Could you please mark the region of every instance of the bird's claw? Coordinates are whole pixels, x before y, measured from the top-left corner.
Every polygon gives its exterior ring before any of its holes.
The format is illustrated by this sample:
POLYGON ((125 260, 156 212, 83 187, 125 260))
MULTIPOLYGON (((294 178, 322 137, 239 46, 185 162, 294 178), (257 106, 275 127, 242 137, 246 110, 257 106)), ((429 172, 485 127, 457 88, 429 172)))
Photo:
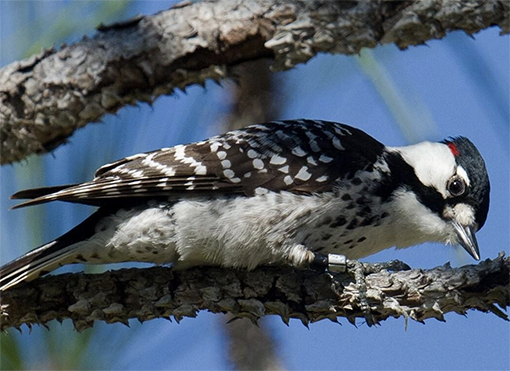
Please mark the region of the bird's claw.
POLYGON ((412 269, 407 264, 399 260, 394 260, 386 262, 374 263, 362 263, 356 260, 347 260, 347 267, 346 272, 353 276, 358 287, 359 304, 368 325, 369 326, 373 326, 378 324, 378 322, 372 314, 367 299, 367 286, 365 277, 370 274, 377 273, 383 270, 399 271, 412 269))
POLYGON ((399 260, 392 260, 387 262, 369 263, 362 263, 365 274, 366 275, 379 272, 383 270, 394 271, 392 272, 411 270, 411 267, 405 263, 399 260))
POLYGON ((353 277, 358 288, 359 305, 369 326, 377 325, 378 322, 372 314, 367 299, 367 286, 365 277, 370 274, 379 272, 383 270, 397 271, 410 270, 411 268, 405 263, 399 260, 394 260, 386 262, 374 263, 363 263, 356 260, 348 260, 344 255, 334 254, 323 254, 315 253, 313 262, 310 267, 316 270, 326 270, 332 273, 347 273, 353 277))

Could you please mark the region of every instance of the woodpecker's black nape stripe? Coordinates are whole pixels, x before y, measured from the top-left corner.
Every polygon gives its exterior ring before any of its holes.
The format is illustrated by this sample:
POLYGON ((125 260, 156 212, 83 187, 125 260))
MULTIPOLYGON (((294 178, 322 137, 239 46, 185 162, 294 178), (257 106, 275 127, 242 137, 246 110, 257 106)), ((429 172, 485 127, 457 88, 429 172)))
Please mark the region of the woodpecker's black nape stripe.
POLYGON ((412 166, 405 161, 399 153, 395 152, 386 152, 385 156, 391 175, 390 177, 385 177, 376 190, 376 194, 385 201, 392 197, 395 191, 405 189, 413 192, 422 204, 438 215, 441 215, 446 202, 440 193, 433 187, 425 186, 418 178, 412 166))
POLYGON ((464 137, 456 137, 442 142, 446 144, 453 143, 459 155, 455 156, 457 164, 461 166, 466 171, 470 181, 470 186, 467 194, 463 202, 472 205, 477 212, 475 217, 479 230, 485 223, 489 209, 490 197, 490 183, 484 160, 475 145, 468 139, 464 137))

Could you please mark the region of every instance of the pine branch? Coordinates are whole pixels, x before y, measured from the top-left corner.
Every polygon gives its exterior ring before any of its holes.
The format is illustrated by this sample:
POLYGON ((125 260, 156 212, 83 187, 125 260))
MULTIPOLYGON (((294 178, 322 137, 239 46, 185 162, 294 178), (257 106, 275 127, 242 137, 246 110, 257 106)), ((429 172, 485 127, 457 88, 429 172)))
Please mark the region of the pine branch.
POLYGON ((504 34, 510 31, 508 2, 495 0, 469 0, 391 1, 379 0, 355 2, 320 0, 307 1, 277 0, 219 0, 215 2, 187 3, 151 16, 141 16, 122 23, 100 27, 95 35, 68 46, 64 45, 58 51, 52 48, 25 60, 15 62, 0 69, 0 137, 1 143, 0 162, 4 164, 18 161, 33 153, 45 153, 64 143, 74 131, 90 122, 98 122, 106 113, 114 113, 124 106, 144 102, 151 102, 157 97, 194 84, 203 84, 207 79, 220 80, 229 76, 230 68, 246 61, 273 58, 273 70, 289 69, 312 58, 319 52, 351 54, 357 53, 364 47, 373 48, 380 44, 394 43, 401 48, 424 43, 428 40, 443 38, 448 31, 459 30, 472 34, 491 26, 499 26, 504 34))
MULTIPOLYGON (((4 292, 0 300, 0 327, 2 331, 12 327, 19 329, 21 325, 44 324, 52 320, 71 319, 78 331, 91 327, 95 320, 111 323, 120 322, 127 325, 130 318, 145 321, 157 318, 174 318, 177 322, 186 317, 195 317, 200 310, 207 310, 214 313, 231 313, 234 317, 248 318, 254 321, 266 315, 279 315, 286 324, 292 318, 298 318, 304 325, 324 319, 335 321, 344 316, 352 323, 364 316, 359 304, 359 290, 352 277, 345 274, 332 274, 295 270, 287 267, 262 268, 251 272, 205 267, 176 272, 162 266, 145 269, 124 269, 98 274, 64 274, 42 278, 4 292)), ((431 317, 444 321, 444 314, 451 312, 464 314, 470 309, 493 313, 504 319, 508 318, 498 307, 505 309, 510 305, 510 258, 501 253, 496 259, 454 269, 447 265, 429 270, 416 269, 391 273, 384 271, 367 275, 367 297, 373 318, 377 323, 391 317, 401 317, 421 322, 431 317)))

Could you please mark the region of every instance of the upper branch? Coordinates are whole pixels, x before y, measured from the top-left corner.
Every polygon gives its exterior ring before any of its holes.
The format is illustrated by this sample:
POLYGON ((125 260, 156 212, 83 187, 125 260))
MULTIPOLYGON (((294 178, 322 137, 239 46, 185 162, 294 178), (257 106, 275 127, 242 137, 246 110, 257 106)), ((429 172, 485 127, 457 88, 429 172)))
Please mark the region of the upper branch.
MULTIPOLYGON (((79 331, 92 326, 95 320, 128 323, 128 319, 135 318, 141 321, 172 316, 178 321, 184 317, 195 317, 200 309, 218 313, 230 312, 236 317, 246 317, 255 320, 269 314, 279 315, 286 324, 292 318, 300 319, 304 325, 324 319, 337 321, 338 317, 345 317, 354 324, 356 317, 364 318, 364 313, 360 306, 360 290, 349 275, 294 270, 288 267, 272 268, 261 268, 251 272, 206 267, 177 271, 162 267, 145 269, 125 269, 98 274, 65 274, 43 278, 3 292, 0 303, 0 330, 23 325, 44 324, 54 319, 61 321, 69 317, 79 331)), ((393 273, 384 270, 366 277, 367 288, 366 296, 374 321, 403 316, 418 321, 433 318, 444 320, 444 314, 450 312, 464 314, 469 308, 492 313, 506 319, 506 315, 497 307, 505 308, 510 305, 510 258, 500 255, 497 259, 453 269, 447 265, 429 270, 416 269, 393 273)))
POLYGON ((493 25, 499 26, 504 34, 510 32, 508 1, 488 0, 458 1, 454 0, 406 1, 335 1, 255 0, 249 1, 219 0, 214 2, 187 3, 151 16, 138 17, 122 23, 99 27, 96 34, 59 50, 49 49, 28 59, 12 63, 0 70, 0 163, 5 164, 20 160, 30 154, 49 151, 61 144, 77 129, 91 122, 98 121, 107 113, 114 113, 124 106, 138 101, 149 102, 161 94, 171 94, 176 88, 183 89, 192 84, 203 84, 206 79, 218 80, 227 77, 229 68, 242 62, 270 57, 274 59, 273 69, 279 70, 291 68, 312 58, 320 52, 354 54, 364 47, 372 47, 384 43, 394 43, 401 48, 444 37, 447 31, 459 29, 471 34, 493 25))

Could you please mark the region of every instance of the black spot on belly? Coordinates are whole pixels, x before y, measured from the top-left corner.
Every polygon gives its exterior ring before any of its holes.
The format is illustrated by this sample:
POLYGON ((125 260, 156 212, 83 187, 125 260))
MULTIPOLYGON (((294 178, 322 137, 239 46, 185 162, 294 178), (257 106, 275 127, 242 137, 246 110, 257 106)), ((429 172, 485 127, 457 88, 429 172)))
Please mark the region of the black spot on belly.
POLYGON ((372 216, 372 217, 365 218, 364 221, 363 219, 359 225, 360 226, 368 226, 374 224, 374 227, 375 226, 380 225, 380 222, 379 224, 375 223, 375 225, 374 223, 375 217, 372 216))
POLYGON ((351 239, 344 242, 345 245, 346 243, 346 245, 351 243, 354 241, 351 239))
POLYGON ((353 185, 357 185, 356 186, 361 184, 362 182, 360 178, 356 177, 354 177, 351 182, 353 185))
POLYGON ((346 206, 346 209, 353 209, 355 208, 355 204, 352 202, 346 206))
POLYGON ((382 219, 387 217, 390 215, 386 212, 383 212, 380 217, 382 219))
POLYGON ((322 241, 327 241, 333 236, 330 234, 326 234, 322 236, 322 241))
POLYGON ((371 210, 369 206, 364 206, 358 211, 358 215, 362 217, 363 217, 367 216, 371 214, 371 210))
POLYGON ((321 247, 314 248, 313 251, 316 252, 321 251, 326 248, 324 247, 326 246, 319 246, 321 247))
POLYGON ((316 228, 319 228, 329 224, 332 222, 332 218, 329 216, 325 216, 327 217, 322 218, 322 220, 321 220, 316 224, 316 228))
POLYGON ((359 243, 365 241, 366 239, 366 237, 362 237, 360 238, 359 238, 357 242, 359 243))
POLYGON ((352 200, 351 196, 349 194, 345 194, 340 198, 345 201, 349 201, 352 200))
POLYGON ((344 225, 348 222, 347 221, 343 216, 340 216, 335 219, 335 221, 329 226, 332 228, 336 228, 344 225))
POLYGON ((358 221, 357 219, 353 219, 346 228, 349 230, 355 229, 358 225, 358 221))
POLYGON ((360 205, 364 205, 364 204, 368 203, 368 201, 366 197, 364 196, 359 197, 356 201, 356 203, 360 205))
POLYGON ((356 247, 356 245, 352 245, 347 248, 352 249, 355 247, 356 247))

